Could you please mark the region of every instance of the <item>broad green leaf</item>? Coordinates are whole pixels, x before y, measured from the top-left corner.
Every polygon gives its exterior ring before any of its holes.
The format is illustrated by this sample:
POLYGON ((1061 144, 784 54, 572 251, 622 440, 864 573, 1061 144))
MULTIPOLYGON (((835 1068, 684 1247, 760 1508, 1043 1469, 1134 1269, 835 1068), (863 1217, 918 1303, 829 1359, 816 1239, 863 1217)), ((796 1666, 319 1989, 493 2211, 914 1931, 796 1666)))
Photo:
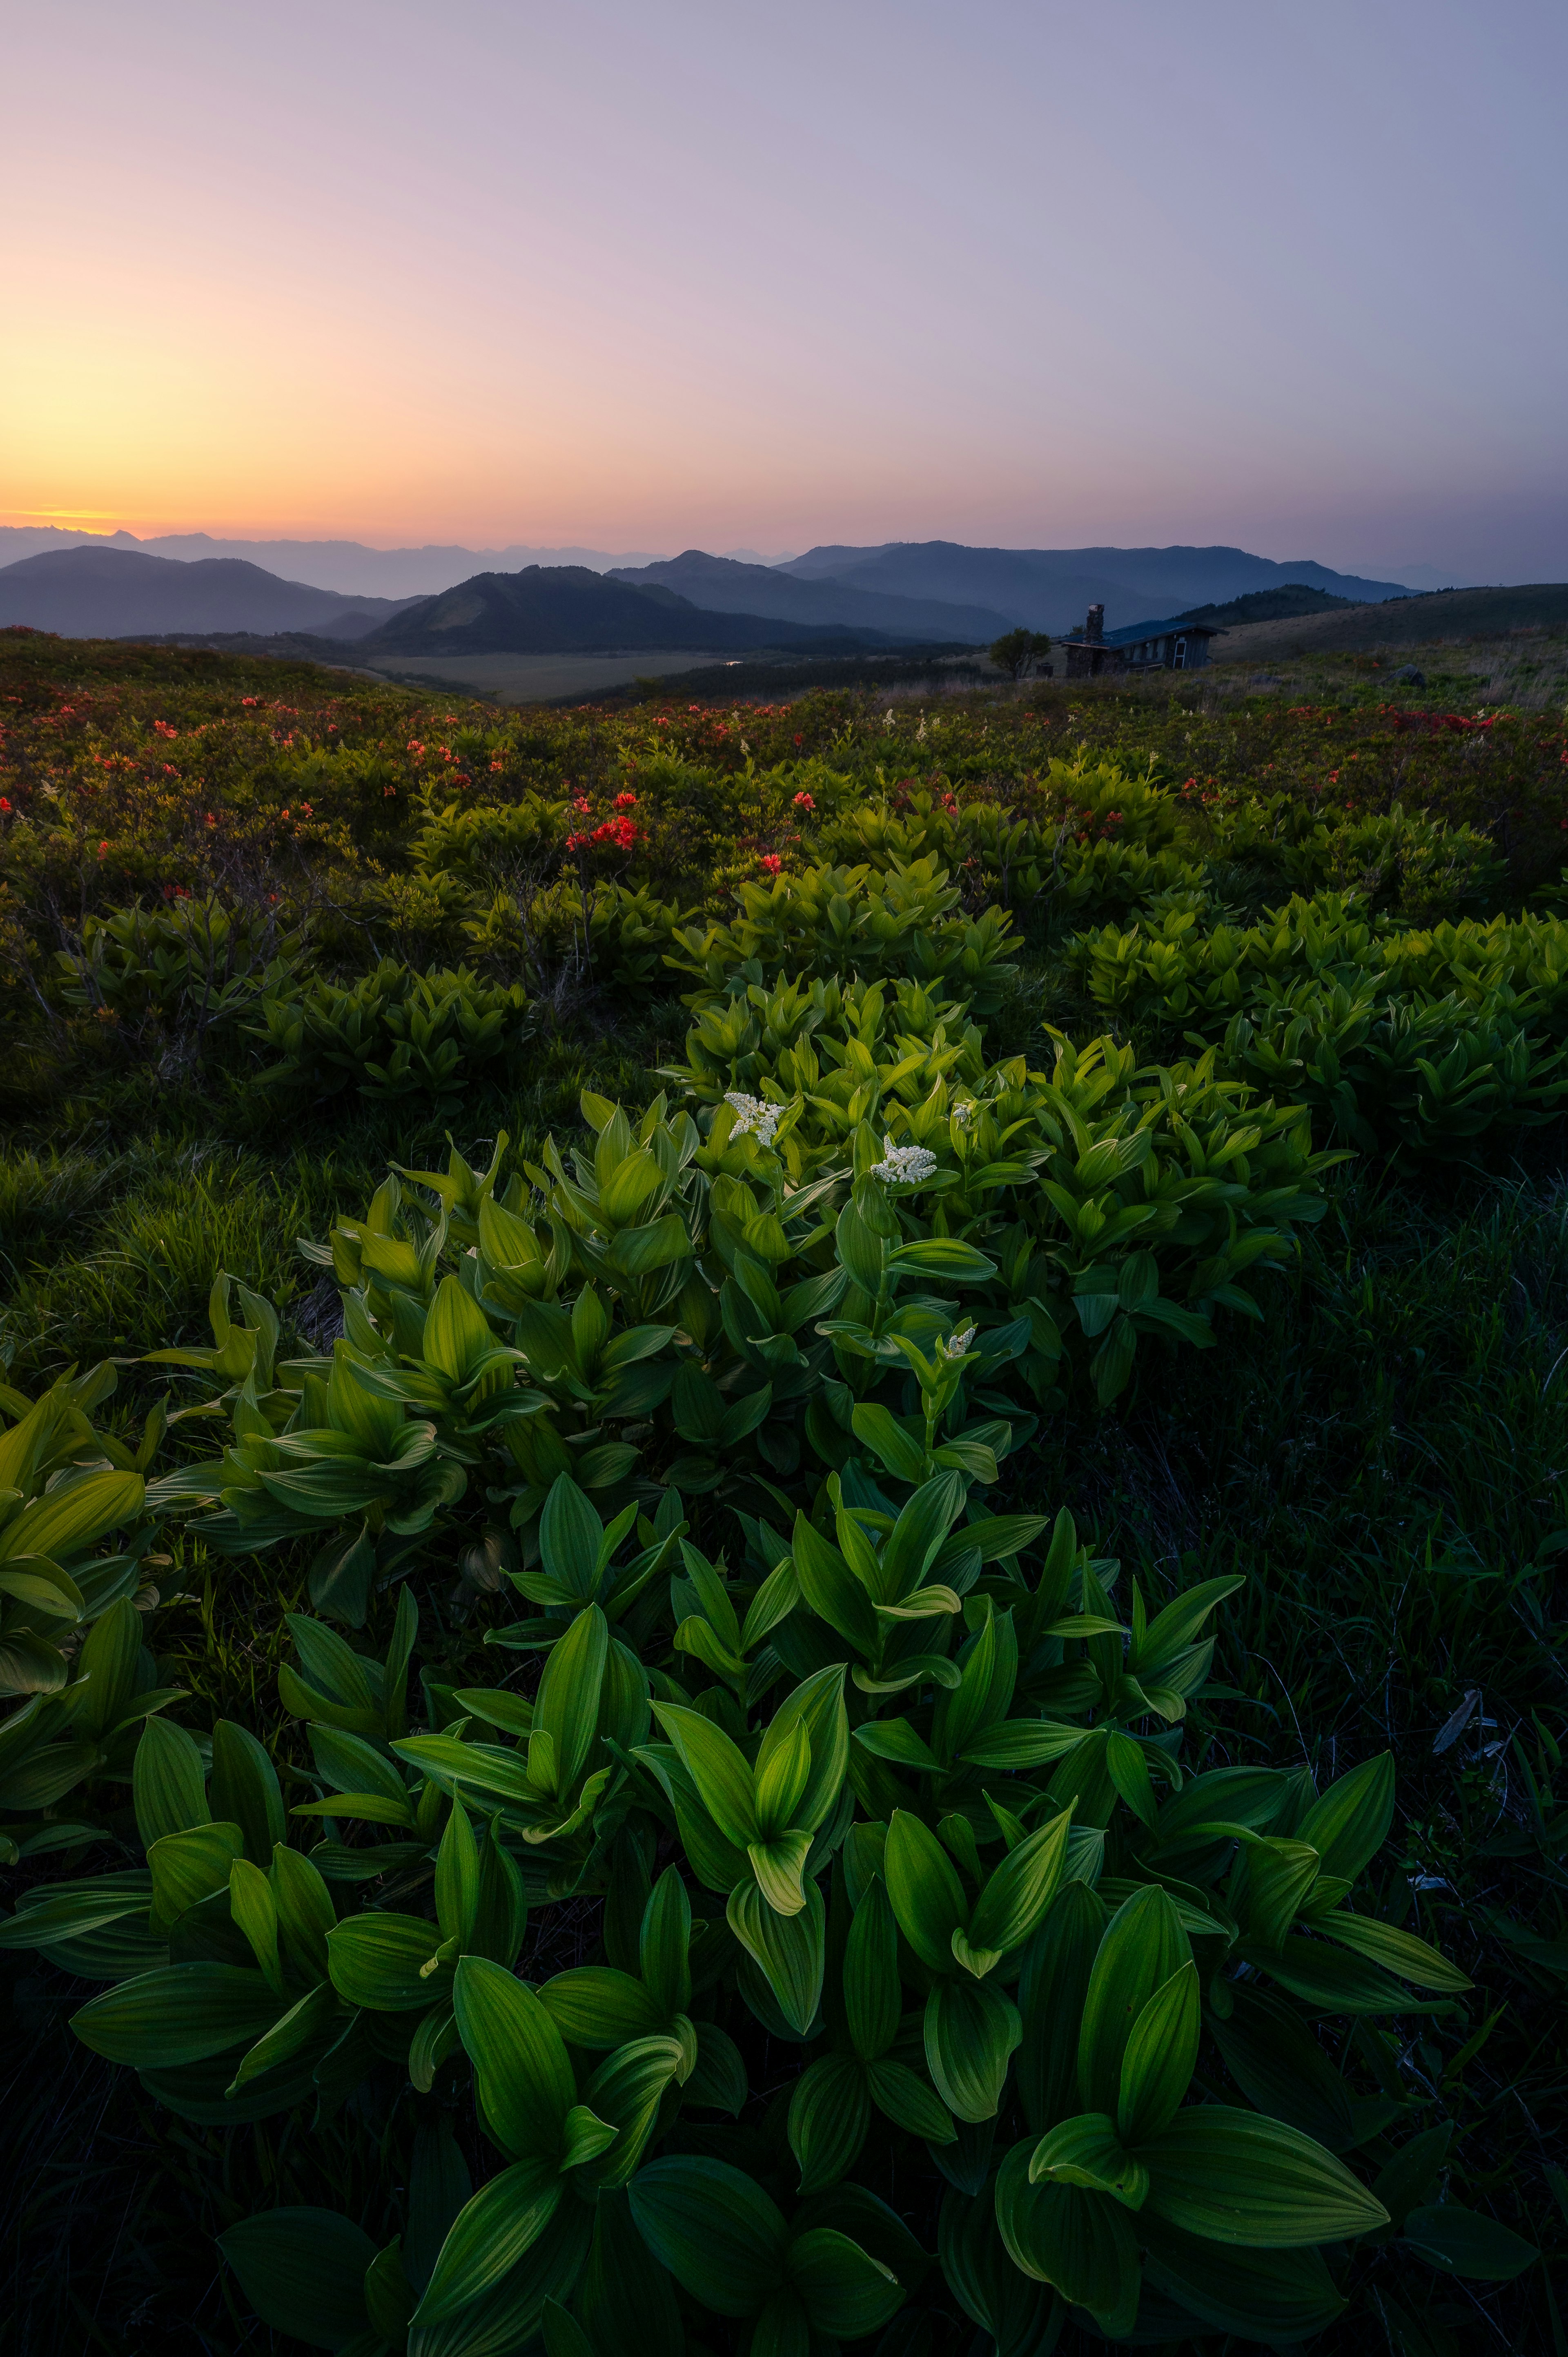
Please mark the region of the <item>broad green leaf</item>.
POLYGON ((682 1759, 703 1804, 726 1840, 743 1849, 758 1837, 752 1768, 731 1738, 700 1712, 680 1706, 656 1701, 652 1711, 682 1759))
POLYGON ((792 1541, 792 1559, 802 1595, 810 1608, 869 1661, 875 1662, 881 1643, 880 1630, 871 1598, 836 1548, 811 1526, 802 1512, 797 1514, 792 1541))
POLYGON ((1309 1808, 1294 1829, 1294 1838, 1317 1849, 1324 1875, 1353 1880, 1381 1847, 1391 1824, 1394 1798, 1394 1762, 1391 1752, 1366 1761, 1338 1780, 1309 1808))
POLYGON ((770 1840, 758 1840, 748 1845, 747 1854, 758 1885, 770 1908, 780 1916, 796 1916, 806 1904, 803 1876, 811 1844, 811 1835, 802 1829, 778 1835, 770 1840))
POLYGON ((1445 1995, 1458 1995, 1473 1986, 1471 1980, 1420 1937, 1371 1917, 1337 1910, 1315 1919, 1315 1929, 1341 1945, 1379 1964, 1418 1988, 1445 1995))
POLYGON ((884 1885, 880 1880, 874 1882, 857 1908, 846 1941, 843 1966, 843 1994, 847 2029, 856 2055, 869 2063, 886 2053, 897 2033, 901 2007, 895 1922, 884 1885))
POLYGON ((1471 2280, 1506 2282, 1515 2279, 1541 2257, 1540 2250, 1496 2220, 1453 2202, 1444 2202, 1411 2212, 1404 2222, 1402 2241, 1422 2259, 1440 2271, 1471 2280))
POLYGON ((1230 2073, 1255 2107, 1298 2128, 1334 2153, 1348 2150, 1357 2141, 1348 2090, 1341 2074, 1294 2008, 1275 1991, 1244 1984, 1230 1986, 1231 2012, 1226 2019, 1212 2016, 1208 2025, 1230 2073))
MULTIPOLYGON (((408 2339, 408 2357, 512 2357, 531 2345, 537 2334, 547 2300, 568 2300, 585 2257, 592 2232, 593 2212, 587 2204, 570 2199, 561 2204, 546 2228, 504 2276, 478 2300, 449 2317, 412 2328, 408 2339)), ((374 2357, 369 2348, 361 2357, 374 2357)))
POLYGON ((1079 2033, 1078 2072, 1080 2108, 1114 2115, 1119 2102, 1123 2055, 1134 2023, 1147 2000, 1190 1958, 1190 1949, 1173 1900, 1157 1887, 1148 1886, 1125 1901, 1113 1915, 1100 1945, 1089 1984, 1079 2033))
POLYGON ((1014 2147, 1004 2162, 995 2187, 995 2218, 1009 2255, 1025 2275, 1052 2285, 1069 2303, 1088 2309, 1107 2333, 1129 2332, 1136 2313, 1140 2277, 1137 2241, 1128 2211, 1108 2195, 1054 2182, 1031 2184, 1028 2172, 1034 2145, 1027 2141, 1014 2147))
POLYGON ((944 2145, 954 2141, 957 2134, 952 2117, 927 2080, 911 2068, 886 2056, 865 2065, 866 2085, 874 2102, 895 2124, 929 2142, 944 2145))
POLYGON ((792 1811, 791 1824, 813 1833, 826 1821, 838 1799, 849 1764, 849 1731, 843 1695, 843 1669, 833 1662, 806 1679, 779 1703, 757 1753, 758 1777, 768 1770, 778 1750, 792 1742, 795 1726, 802 1727, 810 1742, 810 1766, 805 1786, 792 1811))
POLYGON ((71 1559, 113 1529, 141 1513, 145 1488, 140 1473, 123 1471, 95 1471, 74 1482, 68 1482, 28 1505, 0 1530, 0 1562, 28 1555, 42 1555, 68 1567, 71 1559))
POLYGON ((362 2287, 366 2269, 375 2258, 375 2246, 361 2228, 345 2216, 320 2208, 281 2208, 242 2220, 218 2237, 218 2244, 252 2308, 264 2323, 314 2348, 339 2349, 367 2329, 369 2320, 362 2287))
POLYGON ((540 1543, 545 1574, 586 1603, 593 1594, 604 1530, 597 1513, 568 1474, 561 1474, 553 1483, 540 1519, 540 1543))
POLYGON ((146 1853, 152 1878, 152 1911, 155 1927, 167 1931, 188 1910, 219 1890, 228 1889, 233 1861, 243 1853, 243 1837, 239 1824, 208 1823, 159 1838, 146 1853))
POLYGON ((328 1937, 336 1925, 336 1913, 328 1888, 316 1867, 298 1854, 281 1845, 275 1846, 270 1869, 284 1948, 298 1970, 323 1980, 329 1975, 328 1937))
POLYGON ((609 1628, 603 1611, 595 1604, 579 1612, 552 1649, 541 1680, 534 1713, 534 1731, 550 1734, 553 1741, 557 1778, 555 1789, 563 1797, 573 1792, 587 1761, 598 1723, 600 1699, 609 1646, 609 1628))
POLYGON ((252 1734, 231 1721, 219 1720, 213 1729, 209 1795, 213 1817, 237 1823, 242 1830, 246 1858, 263 1870, 270 1866, 274 1845, 286 1837, 286 1820, 277 1773, 266 1750, 252 1734))
POLYGON ((1146 2247, 1146 2270, 1150 2282, 1212 2330, 1274 2346, 1287 2346, 1306 2340, 1341 2316, 1347 2305, 1317 2249, 1257 2250, 1221 2245, 1189 2235, 1144 2210, 1137 2230, 1146 2247))
POLYGON ((1049 1820, 1006 1855, 993 1871, 979 1896, 967 1929, 968 1951, 980 1961, 967 1967, 983 1974, 1005 1953, 1022 1944, 1036 1929, 1058 1887, 1065 1865, 1071 1818, 1070 1809, 1049 1820))
POLYGON ((930 1972, 950 1973, 953 1963, 952 1934, 966 1925, 970 1910, 960 1878, 945 1849, 928 1826, 908 1811, 896 1810, 888 1826, 884 1869, 889 1900, 900 1928, 914 1953, 930 1972))
POLYGON ((145 1850, 166 1835, 183 1832, 209 1822, 212 1813, 207 1803, 201 1756, 191 1736, 160 1714, 148 1720, 138 1743, 133 1765, 133 1796, 137 1826, 145 1850))
POLYGON ((272 2072, 308 2047, 330 2043, 342 2027, 342 2017, 338 1999, 329 1986, 321 1985, 297 1999, 245 2053, 237 2067, 228 2093, 236 2096, 248 2084, 272 2072))
POLYGON ((1017 2087, 1026 2119, 1037 2133, 1079 2110, 1077 2060, 1079 2024, 1092 1965, 1108 1918, 1106 1905, 1085 1881, 1069 1880, 1058 1890, 1026 1950, 1017 1994, 1025 2029, 1017 2061, 1017 2087))
POLYGON ((232 1861, 229 1879, 231 1919, 249 1942, 259 1967, 276 1995, 283 1996, 283 1983, 278 1947, 279 1925, 274 1894, 268 1878, 247 1859, 239 1857, 232 1861))
POLYGON ((693 1998, 689 1956, 692 1921, 690 1903, 678 1867, 671 1864, 661 1874, 647 1901, 639 1934, 639 1955, 642 1979, 663 2020, 689 2011, 693 1998))
POLYGON ((628 2189, 632 2215, 648 2248, 701 2305, 726 2317, 755 2315, 784 2280, 789 2233, 777 2207, 753 2180, 727 2164, 696 2156, 682 2156, 656 2161, 639 2172, 628 2189))
POLYGON ((926 2061, 940 2096, 959 2119, 973 2123, 993 2118, 1000 2106, 1011 2056, 1022 2038, 1022 2023, 1015 2006, 992 1985, 961 1975, 940 1981, 928 1996, 924 2018, 926 2061))
POLYGON ((444 1939, 455 1939, 462 1949, 470 1947, 479 1897, 478 1849, 467 1814, 461 1803, 455 1803, 436 1854, 435 1893, 438 1924, 444 1939))
POLYGON ((252 2042, 267 2029, 283 2008, 260 1972, 215 1963, 187 1963, 147 1972, 91 1999, 72 2017, 72 2028, 86 2045, 108 2060, 143 2070, 164 2070, 220 2055, 238 2044, 252 2042))
POLYGON ((852 2169, 864 2144, 871 2115, 865 2066, 854 2055, 829 2054, 811 2063, 794 2083, 788 2116, 788 2138, 800 2169, 800 2192, 807 2194, 836 2182, 852 2169))
POLYGON ((668 2017, 642 1981, 608 1965, 574 1967, 553 1976, 540 1986, 537 1996, 568 2044, 591 2050, 611 2050, 628 2040, 644 2037, 664 2028, 668 2017))
POLYGON ((596 2190, 620 2189, 628 2182, 655 2126, 665 2092, 679 2076, 689 2057, 680 2036, 659 2034, 632 2040, 619 2048, 592 2076, 585 2092, 585 2104, 615 2130, 613 2140, 579 2172, 596 2190))
POLYGON ((787 2264, 789 2280, 814 2328, 832 2340, 856 2341, 882 2329, 903 2304, 906 2293, 895 2272, 844 2234, 824 2225, 797 2234, 789 2248, 787 2264))
POLYGON ((481 2118, 501 2149, 515 2158, 560 2155, 566 2115, 576 2101, 575 2082, 560 2032, 539 1997, 509 1972, 486 1959, 466 1955, 457 1964, 453 1997, 462 2041, 473 2065, 481 2118))
POLYGON ((338 1922, 327 1937, 328 1966, 333 1986, 348 2003, 379 2012, 422 2010, 452 1994, 452 1964, 434 1963, 444 1938, 438 1927, 423 1918, 371 1910, 338 1922))
POLYGON ((1104 2115, 1088 2114, 1070 2118, 1047 2132, 1036 2148, 1028 2165, 1031 2184, 1051 2181, 1108 2194, 1132 2212, 1142 2208, 1149 2187, 1149 2170, 1127 2150, 1117 2134, 1115 2123, 1104 2115))
POLYGON ((806 1727, 798 1718, 789 1729, 784 1740, 773 1749, 766 1760, 759 1759, 756 1781, 756 1806, 758 1829, 765 1841, 786 1830, 807 1787, 811 1764, 811 1743, 806 1727))
POLYGON ((911 1484, 919 1484, 925 1474, 925 1452, 919 1442, 910 1436, 886 1407, 870 1402, 855 1405, 851 1418, 853 1432, 897 1478, 911 1484))
POLYGON ((1285 2124, 1219 2105, 1208 2104, 1181 2111, 1161 2132, 1144 2140, 1138 2153, 1150 2170, 1149 2208, 1172 2223, 1211 2241, 1273 2250, 1350 2240, 1389 2222, 1385 2210, 1333 2155, 1285 2124))
POLYGON ((1121 2139, 1135 2151, 1145 2138, 1163 2130, 1176 2115, 1190 2084, 1199 2044, 1200 2011, 1197 1965, 1190 1959, 1152 1995, 1136 2017, 1122 2057, 1116 2124, 1121 2139))
POLYGON ((497 1337, 483 1310, 456 1276, 448 1275, 438 1285, 424 1323, 424 1357, 452 1383, 462 1384, 497 1346, 497 1337))
POLYGON ((786 2021, 802 2037, 811 2028, 821 1999, 825 1964, 825 1915, 820 1885, 809 1878, 804 1885, 806 1904, 800 1912, 782 1916, 768 1904, 756 1882, 739 1884, 730 1894, 725 1915, 730 1929, 763 1974, 786 2021))

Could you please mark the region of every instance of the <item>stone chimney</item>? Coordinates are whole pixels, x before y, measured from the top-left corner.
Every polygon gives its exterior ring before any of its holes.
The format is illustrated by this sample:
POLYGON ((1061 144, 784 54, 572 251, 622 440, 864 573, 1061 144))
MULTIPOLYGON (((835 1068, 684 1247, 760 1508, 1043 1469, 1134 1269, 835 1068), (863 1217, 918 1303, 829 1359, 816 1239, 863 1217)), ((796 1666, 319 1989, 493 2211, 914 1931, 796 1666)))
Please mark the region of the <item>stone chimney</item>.
POLYGON ((1104 610, 1103 604, 1090 605, 1084 633, 1085 641, 1090 644, 1100 644, 1103 642, 1103 621, 1104 610))

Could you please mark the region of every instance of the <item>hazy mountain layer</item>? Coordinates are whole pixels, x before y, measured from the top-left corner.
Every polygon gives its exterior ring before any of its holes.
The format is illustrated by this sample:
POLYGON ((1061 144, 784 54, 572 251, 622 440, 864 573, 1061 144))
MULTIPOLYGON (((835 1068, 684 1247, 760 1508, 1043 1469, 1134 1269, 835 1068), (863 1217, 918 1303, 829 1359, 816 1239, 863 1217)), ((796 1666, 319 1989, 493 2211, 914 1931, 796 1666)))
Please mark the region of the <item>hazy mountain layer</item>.
POLYGON ((985 607, 886 595, 829 579, 798 578, 790 569, 736 562, 691 548, 678 557, 637 568, 616 567, 611 576, 637 587, 665 586, 707 611, 758 615, 820 626, 832 624, 881 632, 913 642, 949 641, 988 644, 1015 624, 1006 614, 985 607))
POLYGON ((340 594, 280 578, 250 563, 231 558, 183 562, 99 544, 42 554, 0 568, 0 626, 21 623, 74 637, 127 637, 182 631, 308 631, 345 639, 359 638, 401 611, 403 602, 371 597, 346 598, 340 594))
POLYGON ((987 549, 936 541, 859 549, 840 545, 815 547, 780 570, 800 579, 836 583, 897 597, 982 604, 1005 612, 1034 629, 1058 633, 1081 625, 1090 603, 1103 604, 1107 628, 1123 627, 1140 619, 1276 587, 1303 586, 1326 590, 1358 602, 1374 602, 1407 594, 1402 585, 1346 576, 1307 560, 1281 564, 1229 547, 1057 550, 987 549))
POLYGON ((563 653, 690 647, 717 652, 765 647, 886 644, 875 632, 810 628, 752 615, 707 612, 663 586, 634 587, 581 567, 545 568, 532 566, 512 574, 484 573, 409 608, 363 642, 369 653, 402 654, 563 653))

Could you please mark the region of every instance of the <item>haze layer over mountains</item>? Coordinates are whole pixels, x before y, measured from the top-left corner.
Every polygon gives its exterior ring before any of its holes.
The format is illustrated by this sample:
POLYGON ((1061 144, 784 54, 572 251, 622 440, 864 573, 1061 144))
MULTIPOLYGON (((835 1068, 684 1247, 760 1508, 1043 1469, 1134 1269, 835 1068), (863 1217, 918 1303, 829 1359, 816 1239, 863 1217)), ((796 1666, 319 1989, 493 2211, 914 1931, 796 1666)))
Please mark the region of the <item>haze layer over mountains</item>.
MULTIPOLYGON (((240 554, 174 555, 171 540, 140 546, 127 533, 59 545, 69 535, 51 533, 49 546, 0 566, 0 625, 22 623, 71 636, 134 637, 182 634, 303 634, 402 652, 514 649, 521 651, 663 646, 723 650, 824 645, 985 644, 1019 623, 1058 636, 1080 625, 1090 604, 1103 605, 1107 629, 1290 583, 1366 603, 1407 594, 1402 585, 1341 574, 1310 560, 1282 564, 1227 546, 1058 551, 976 548, 948 542, 819 547, 776 565, 700 552, 640 563, 487 565, 465 549, 379 552, 347 543, 217 543, 191 534, 181 544, 195 550, 287 550, 290 563, 318 578, 282 577, 240 554), (380 560, 415 559, 455 576, 437 590, 392 597, 343 586, 357 565, 374 576, 380 560)), ((0 555, 39 534, 0 527, 0 555)))

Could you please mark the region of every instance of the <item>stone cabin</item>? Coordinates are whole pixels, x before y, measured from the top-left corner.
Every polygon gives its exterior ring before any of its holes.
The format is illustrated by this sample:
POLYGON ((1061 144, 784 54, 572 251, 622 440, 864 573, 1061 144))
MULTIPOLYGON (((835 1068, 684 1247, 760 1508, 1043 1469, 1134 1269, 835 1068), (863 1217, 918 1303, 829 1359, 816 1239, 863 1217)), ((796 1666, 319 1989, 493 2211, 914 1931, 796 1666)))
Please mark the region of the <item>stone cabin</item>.
POLYGON ((1220 633, 1209 626, 1172 619, 1142 622, 1107 635, 1103 630, 1103 605, 1090 606, 1084 629, 1065 642, 1068 678, 1093 677, 1103 672, 1161 668, 1182 670, 1204 666, 1208 661, 1208 640, 1220 633))

